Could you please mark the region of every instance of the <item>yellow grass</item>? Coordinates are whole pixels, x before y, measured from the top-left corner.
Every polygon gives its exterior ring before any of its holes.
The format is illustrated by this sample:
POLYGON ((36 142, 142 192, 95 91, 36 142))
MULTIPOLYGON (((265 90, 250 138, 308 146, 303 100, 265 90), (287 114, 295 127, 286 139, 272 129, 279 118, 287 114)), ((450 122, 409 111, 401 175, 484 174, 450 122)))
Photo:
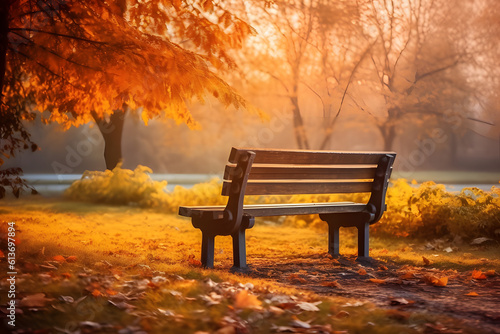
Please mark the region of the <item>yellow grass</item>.
MULTIPOLYGON (((111 206, 65 201, 54 201, 42 199, 4 202, 0 203, 0 219, 5 222, 14 221, 18 230, 19 252, 32 254, 43 251, 46 256, 71 255, 77 256, 81 264, 90 265, 103 260, 118 265, 143 264, 152 265, 158 270, 172 272, 180 272, 193 269, 189 265, 189 258, 200 259, 201 231, 192 227, 190 220, 171 214, 163 214, 154 210, 122 206, 111 206)), ((428 257, 435 265, 444 267, 457 266, 464 269, 483 267, 488 270, 500 267, 500 256, 496 248, 480 250, 463 244, 458 248, 451 244, 453 251, 448 253, 443 250, 448 244, 439 245, 441 249, 429 250, 425 249, 425 243, 404 239, 388 239, 371 237, 371 257, 382 259, 390 259, 398 262, 422 265, 422 256, 428 257)), ((256 258, 278 259, 307 257, 327 252, 327 236, 323 229, 297 228, 259 220, 254 228, 247 231, 247 251, 249 265, 256 258)), ((216 266, 223 275, 232 264, 232 249, 231 238, 218 236, 216 240, 216 266)), ((341 229, 341 254, 356 255, 356 229, 341 229)))
MULTIPOLYGON (((219 305, 208 307, 197 299, 201 295, 208 294, 209 290, 204 282, 209 278, 217 282, 229 282, 233 285, 251 283, 255 286, 254 292, 263 295, 270 293, 292 295, 311 301, 322 300, 320 312, 295 316, 287 311, 282 315, 274 315, 269 311, 259 314, 250 310, 237 313, 239 318, 252 319, 260 334, 270 332, 271 325, 288 325, 295 319, 321 324, 332 323, 339 329, 349 329, 349 333, 365 332, 367 324, 376 323, 376 327, 369 329, 374 333, 416 333, 422 331, 426 323, 437 321, 435 315, 415 312, 403 321, 395 319, 384 310, 367 303, 357 307, 342 307, 348 300, 340 297, 325 298, 268 280, 251 278, 229 272, 232 262, 231 237, 216 237, 216 270, 201 269, 196 263, 200 256, 201 232, 193 228, 189 219, 148 209, 126 206, 111 206, 38 198, 0 202, 0 223, 15 222, 17 245, 16 257, 19 263, 43 263, 57 256, 76 256, 78 262, 62 264, 51 284, 44 284, 34 277, 19 286, 24 296, 42 291, 51 298, 66 294, 76 296, 91 292, 76 276, 88 270, 102 279, 108 275, 113 278, 106 289, 120 291, 126 279, 146 268, 155 276, 160 273, 172 280, 165 289, 151 289, 134 304, 143 312, 158 315, 158 309, 171 309, 181 317, 174 327, 170 317, 140 324, 151 333, 187 332, 192 334, 198 330, 213 331, 224 326, 225 316, 235 316, 232 298, 225 300, 219 305), (198 300, 189 303, 181 303, 168 292, 174 290, 186 296, 198 300), (68 281, 60 281, 60 275, 67 270, 72 276, 68 281), (333 316, 346 310, 352 315, 344 319, 333 316), (203 309, 204 313, 190 321, 194 310, 203 309), (194 280, 175 281, 175 275, 194 280)), ((247 232, 247 251, 249 264, 260 261, 276 262, 288 259, 298 259, 327 254, 327 236, 321 229, 299 228, 259 220, 255 227, 247 232)), ((371 255, 379 259, 422 266, 422 256, 426 256, 438 267, 451 267, 459 265, 465 268, 482 269, 494 269, 500 266, 500 256, 487 250, 479 251, 469 248, 451 253, 421 250, 423 244, 409 244, 403 241, 373 238, 371 255)), ((106 297, 86 298, 85 303, 94 311, 92 321, 131 324, 135 319, 125 312, 110 308, 106 300, 110 295, 106 297)), ((43 328, 56 325, 62 327, 88 320, 83 316, 67 311, 62 315, 53 310, 48 313, 32 313, 25 322, 43 328)), ((356 253, 356 234, 347 228, 341 235, 341 253, 352 256, 356 253)), ((107 291, 101 283, 98 289, 106 295, 107 291)), ((2 294, 0 302, 5 304, 6 300, 2 294)))

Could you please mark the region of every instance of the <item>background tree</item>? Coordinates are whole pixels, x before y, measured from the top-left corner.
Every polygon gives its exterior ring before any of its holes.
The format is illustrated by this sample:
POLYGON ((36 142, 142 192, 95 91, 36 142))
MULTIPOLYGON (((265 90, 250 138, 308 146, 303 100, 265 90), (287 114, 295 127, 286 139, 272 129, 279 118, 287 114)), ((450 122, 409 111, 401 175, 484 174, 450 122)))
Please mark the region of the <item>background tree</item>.
MULTIPOLYGON (((119 146, 126 108, 139 109, 143 121, 157 117, 172 118, 193 128, 198 126, 185 105, 194 97, 202 101, 205 94, 210 94, 227 106, 244 107, 245 102, 215 71, 235 66, 226 50, 241 46, 242 40, 253 31, 250 26, 219 5, 214 4, 211 0, 190 1, 170 0, 144 2, 136 0, 95 1, 31 0, 13 0, 1 2, 0 13, 4 19, 0 30, 1 52, 0 83, 2 115, 13 115, 14 119, 32 118, 40 111, 44 122, 59 122, 68 127, 96 121, 106 140, 106 167, 113 168, 121 157, 119 146)), ((22 138, 11 143, 11 147, 18 149, 30 144, 26 130, 21 126, 10 126, 11 137, 2 136, 3 140, 22 138)))
POLYGON ((468 40, 464 34, 467 23, 468 4, 464 2, 457 2, 417 0, 386 1, 370 0, 363 9, 365 33, 376 37, 377 42, 370 51, 370 62, 365 64, 361 76, 369 79, 362 80, 364 84, 372 88, 372 94, 378 94, 384 101, 385 111, 375 110, 362 103, 362 98, 358 99, 358 103, 374 116, 374 120, 384 140, 384 150, 392 150, 399 130, 403 131, 405 122, 421 122, 434 117, 444 117, 450 110, 454 110, 472 90, 465 79, 463 66, 470 61, 469 49, 464 46, 468 40))

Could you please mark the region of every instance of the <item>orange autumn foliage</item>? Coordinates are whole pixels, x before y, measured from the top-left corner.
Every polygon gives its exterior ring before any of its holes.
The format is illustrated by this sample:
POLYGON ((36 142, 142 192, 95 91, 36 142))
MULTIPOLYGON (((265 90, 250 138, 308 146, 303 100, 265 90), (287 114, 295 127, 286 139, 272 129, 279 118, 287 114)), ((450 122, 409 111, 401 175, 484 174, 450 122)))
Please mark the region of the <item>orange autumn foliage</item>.
POLYGON ((325 281, 321 282, 321 286, 330 287, 334 287, 336 288, 341 286, 338 282, 337 280, 333 281, 325 281))
POLYGON ((66 259, 67 262, 69 263, 73 263, 77 261, 77 257, 75 256, 68 256, 66 259))
POLYGON ((448 283, 448 277, 445 276, 440 278, 430 274, 428 275, 423 276, 423 279, 426 284, 439 287, 445 287, 448 283))
POLYGON ((260 308, 262 303, 261 302, 257 297, 257 296, 251 294, 246 290, 241 290, 235 295, 235 299, 234 306, 237 309, 246 309, 244 308, 252 309, 256 309, 260 308))
POLYGON ((470 292, 464 295, 466 296, 470 296, 475 297, 479 296, 479 294, 475 292, 470 292))
POLYGON ((384 284, 387 282, 383 279, 380 279, 373 278, 369 279, 370 282, 380 284, 384 284))
POLYGON ((90 293, 95 297, 103 296, 102 295, 102 294, 99 290, 95 289, 90 293))
POLYGON ((56 256, 55 257, 54 255, 53 260, 60 262, 65 262, 66 260, 63 256, 59 255, 56 256))
POLYGON ((473 270, 472 273, 472 278, 478 280, 483 280, 487 278, 485 274, 480 270, 473 270))
POLYGON ((245 102, 221 77, 217 70, 235 67, 227 52, 231 49, 240 47, 246 36, 253 33, 253 28, 224 8, 221 2, 214 3, 210 0, 172 0, 144 1, 137 0, 85 1, 43 1, 13 0, 5 7, 8 12, 8 50, 6 54, 5 78, 2 84, 3 101, 2 108, 26 110, 24 118, 32 118, 36 110, 45 111, 42 115, 45 122, 59 122, 67 126, 84 124, 92 120, 91 111, 100 117, 106 117, 126 104, 133 109, 142 108, 142 117, 144 121, 157 117, 171 118, 193 128, 198 126, 185 105, 193 98, 203 101, 205 94, 214 95, 224 106, 245 107, 245 102))

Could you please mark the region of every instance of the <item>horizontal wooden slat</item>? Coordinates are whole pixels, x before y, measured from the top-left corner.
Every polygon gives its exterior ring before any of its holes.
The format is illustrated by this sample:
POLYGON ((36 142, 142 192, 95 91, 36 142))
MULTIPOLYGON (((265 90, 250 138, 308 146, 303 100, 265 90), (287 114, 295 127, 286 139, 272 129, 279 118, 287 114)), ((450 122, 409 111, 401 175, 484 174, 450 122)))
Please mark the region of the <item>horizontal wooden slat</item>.
MULTIPOLYGON (((347 193, 370 192, 372 187, 372 182, 329 182, 325 180, 321 182, 303 182, 299 181, 295 182, 280 182, 276 181, 264 182, 255 182, 249 181, 246 186, 245 195, 278 195, 301 194, 320 194, 347 193)), ((226 181, 223 183, 222 194, 228 196, 231 182, 226 181)))
MULTIPOLYGON (((276 216, 287 215, 318 214, 342 212, 360 212, 366 209, 366 204, 349 202, 337 202, 335 203, 304 203, 282 204, 268 204, 246 205, 243 206, 243 213, 253 217, 276 216)), ((199 217, 204 214, 209 216, 213 219, 222 219, 225 206, 188 206, 188 207, 179 207, 179 215, 189 217, 199 217)))
MULTIPOLYGON (((345 167, 347 166, 317 166, 309 167, 293 165, 281 165, 277 166, 267 165, 253 165, 250 174, 249 179, 254 180, 271 180, 294 179, 307 179, 311 180, 316 179, 373 179, 375 174, 376 167, 363 165, 345 167)), ((232 180, 238 173, 236 167, 227 165, 224 174, 224 180, 232 180)))
POLYGON ((382 156, 392 152, 341 152, 323 151, 301 150, 284 150, 274 149, 270 150, 262 149, 238 148, 233 148, 230 155, 229 162, 236 163, 239 157, 247 151, 252 151, 256 153, 254 164, 264 163, 265 164, 377 164, 382 156))

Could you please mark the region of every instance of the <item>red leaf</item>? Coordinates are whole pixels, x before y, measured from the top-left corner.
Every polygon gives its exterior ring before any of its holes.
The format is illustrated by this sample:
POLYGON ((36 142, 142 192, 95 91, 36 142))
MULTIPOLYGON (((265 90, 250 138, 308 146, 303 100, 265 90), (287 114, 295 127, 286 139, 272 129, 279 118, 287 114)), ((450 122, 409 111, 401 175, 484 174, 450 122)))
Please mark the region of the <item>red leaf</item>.
POLYGON ((102 294, 99 290, 95 289, 94 289, 91 294, 95 297, 103 296, 102 295, 102 294))
POLYGON ((54 255, 53 260, 60 262, 65 262, 66 260, 63 256, 59 255, 56 256, 55 257, 54 255))
POLYGON ((77 257, 75 256, 68 256, 66 259, 67 262, 69 263, 73 263, 77 261, 77 257))
POLYGON ((330 287, 340 287, 340 283, 339 285, 338 281, 325 281, 321 282, 322 287, 323 286, 330 287))

